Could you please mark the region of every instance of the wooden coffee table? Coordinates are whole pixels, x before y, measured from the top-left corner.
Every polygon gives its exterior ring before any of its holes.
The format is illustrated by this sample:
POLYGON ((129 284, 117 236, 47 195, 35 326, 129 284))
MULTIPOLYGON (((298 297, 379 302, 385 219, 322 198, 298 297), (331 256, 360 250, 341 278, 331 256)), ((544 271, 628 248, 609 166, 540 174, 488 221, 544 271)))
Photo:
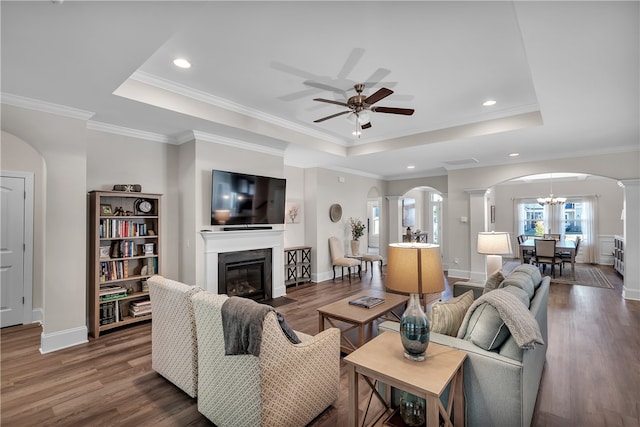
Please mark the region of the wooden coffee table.
POLYGON ((319 331, 325 330, 325 322, 331 326, 341 329, 341 351, 345 353, 350 353, 372 338, 372 323, 377 319, 399 320, 399 318, 392 310, 407 303, 408 297, 403 295, 389 293, 379 290, 367 290, 318 308, 319 318, 319 331), (348 304, 350 301, 363 296, 371 296, 383 298, 386 302, 371 308, 364 308, 348 304), (347 332, 355 329, 359 330, 356 344, 347 336, 347 332), (346 328, 338 323, 349 324, 346 328))
POLYGON ((349 392, 349 426, 359 426, 359 376, 363 376, 372 391, 385 406, 385 410, 377 416, 376 421, 391 410, 390 402, 391 386, 426 399, 427 427, 439 427, 439 414, 445 421, 445 426, 465 426, 463 382, 463 363, 467 355, 464 351, 434 343, 429 343, 425 361, 415 362, 404 357, 404 352, 399 334, 391 332, 384 332, 344 358, 348 370, 349 392), (379 394, 372 379, 385 383, 385 399, 379 394), (449 383, 451 387, 446 408, 440 398, 449 383), (450 421, 453 414, 454 422, 450 421))

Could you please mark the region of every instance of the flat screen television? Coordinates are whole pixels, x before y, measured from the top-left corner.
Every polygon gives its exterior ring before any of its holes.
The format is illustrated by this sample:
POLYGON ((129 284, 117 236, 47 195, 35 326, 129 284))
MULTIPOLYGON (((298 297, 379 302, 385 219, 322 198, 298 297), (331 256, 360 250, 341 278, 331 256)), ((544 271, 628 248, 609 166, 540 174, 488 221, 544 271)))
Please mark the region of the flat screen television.
POLYGON ((217 170, 212 170, 211 225, 242 225, 265 224, 285 224, 286 184, 286 179, 217 170))

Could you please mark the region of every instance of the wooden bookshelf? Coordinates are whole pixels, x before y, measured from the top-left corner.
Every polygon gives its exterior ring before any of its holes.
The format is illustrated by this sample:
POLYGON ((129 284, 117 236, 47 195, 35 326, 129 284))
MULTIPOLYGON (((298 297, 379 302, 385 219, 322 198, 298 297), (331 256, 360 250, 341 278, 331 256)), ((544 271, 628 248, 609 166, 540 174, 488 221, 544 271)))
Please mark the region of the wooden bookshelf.
POLYGON ((144 287, 145 280, 155 274, 161 274, 161 258, 159 252, 161 238, 160 233, 160 220, 161 194, 109 191, 90 191, 89 196, 89 271, 88 290, 89 332, 92 337, 98 338, 101 332, 127 325, 150 320, 153 315, 136 306, 149 299, 149 293, 144 287), (137 312, 134 317, 129 310, 137 312))

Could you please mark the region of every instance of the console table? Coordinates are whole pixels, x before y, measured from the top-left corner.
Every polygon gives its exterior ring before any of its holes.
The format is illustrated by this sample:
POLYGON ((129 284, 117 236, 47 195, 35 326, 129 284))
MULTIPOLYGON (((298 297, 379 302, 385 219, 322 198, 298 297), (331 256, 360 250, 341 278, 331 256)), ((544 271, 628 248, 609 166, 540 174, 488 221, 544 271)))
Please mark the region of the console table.
POLYGON ((311 281, 311 246, 297 246, 293 247, 288 247, 284 249, 285 255, 285 286, 296 286, 299 284, 306 283, 311 281))

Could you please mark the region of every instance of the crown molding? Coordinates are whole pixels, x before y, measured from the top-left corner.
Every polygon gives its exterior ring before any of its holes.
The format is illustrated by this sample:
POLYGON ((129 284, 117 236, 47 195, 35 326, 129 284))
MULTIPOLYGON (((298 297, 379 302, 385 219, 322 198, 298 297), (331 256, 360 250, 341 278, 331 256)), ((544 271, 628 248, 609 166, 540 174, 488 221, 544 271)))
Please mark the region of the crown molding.
POLYGON ((34 99, 12 94, 2 92, 0 95, 0 100, 2 104, 10 105, 22 108, 44 112, 52 114, 87 121, 96 114, 96 113, 49 102, 34 99))
POLYGON ((184 143, 193 139, 225 145, 233 147, 277 156, 284 157, 285 151, 280 149, 260 145, 234 139, 217 135, 214 135, 199 131, 193 131, 193 138, 184 139, 186 135, 182 136, 184 143))
POLYGON ((307 127, 263 112, 205 92, 138 70, 128 78, 157 88, 176 93, 183 96, 240 114, 304 134, 329 142, 335 143, 346 147, 346 142, 341 139, 327 135, 326 133, 310 129, 307 127))
POLYGON ((163 143, 176 143, 175 140, 165 135, 161 134, 134 129, 110 124, 93 121, 87 121, 86 125, 87 129, 93 130, 125 136, 140 139, 163 143))

